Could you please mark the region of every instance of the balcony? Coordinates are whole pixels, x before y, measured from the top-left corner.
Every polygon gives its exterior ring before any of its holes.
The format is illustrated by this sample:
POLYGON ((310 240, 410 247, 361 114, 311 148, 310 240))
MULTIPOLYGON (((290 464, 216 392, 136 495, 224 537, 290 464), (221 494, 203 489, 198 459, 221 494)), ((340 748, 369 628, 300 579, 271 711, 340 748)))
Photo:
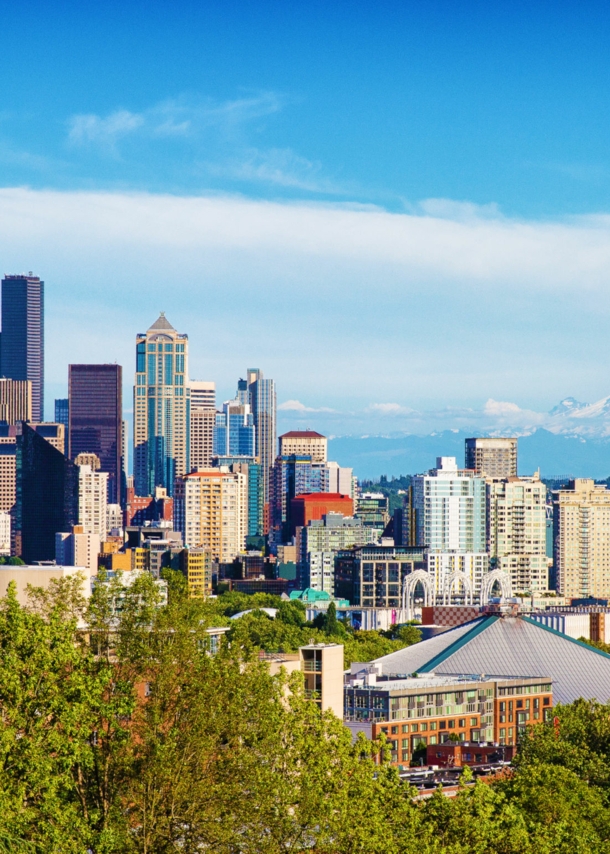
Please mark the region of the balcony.
POLYGON ((313 660, 303 660, 303 672, 310 673, 316 673, 322 671, 322 662, 313 660))

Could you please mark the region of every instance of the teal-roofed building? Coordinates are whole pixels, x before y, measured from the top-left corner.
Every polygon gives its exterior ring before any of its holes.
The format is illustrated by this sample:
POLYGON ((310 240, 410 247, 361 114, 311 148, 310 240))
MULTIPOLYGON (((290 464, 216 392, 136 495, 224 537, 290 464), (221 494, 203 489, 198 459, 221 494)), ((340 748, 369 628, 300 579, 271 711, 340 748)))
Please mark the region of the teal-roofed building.
POLYGON ((538 623, 530 618, 512 613, 498 613, 487 615, 404 649, 372 661, 381 677, 393 677, 416 673, 444 675, 484 674, 488 677, 543 677, 552 679, 554 702, 569 703, 579 698, 594 699, 604 703, 610 702, 610 655, 538 623))

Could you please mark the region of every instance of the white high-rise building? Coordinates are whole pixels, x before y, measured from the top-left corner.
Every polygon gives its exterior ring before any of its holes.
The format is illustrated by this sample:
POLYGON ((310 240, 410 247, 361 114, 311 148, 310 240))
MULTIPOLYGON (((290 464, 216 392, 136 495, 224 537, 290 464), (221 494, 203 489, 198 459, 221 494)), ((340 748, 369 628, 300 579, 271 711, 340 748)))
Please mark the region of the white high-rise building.
POLYGON ((98 534, 101 541, 105 541, 107 533, 108 502, 107 498, 108 486, 108 473, 91 470, 91 465, 79 465, 79 523, 85 534, 98 534))
POLYGON ((468 601, 478 599, 481 591, 482 580, 489 570, 489 555, 485 553, 447 552, 428 552, 427 557, 427 570, 432 575, 433 587, 437 604, 445 601, 450 604, 454 596, 463 597, 468 601))
POLYGON ((177 481, 174 505, 174 525, 183 535, 184 545, 188 548, 203 548, 209 550, 213 559, 222 562, 231 562, 245 547, 248 525, 248 477, 243 473, 229 471, 228 466, 192 472, 177 481))
POLYGON ((458 469, 455 457, 438 457, 436 468, 423 475, 413 477, 413 499, 417 544, 428 547, 430 551, 458 551, 466 553, 486 553, 486 484, 483 478, 475 476, 472 471, 458 469))
POLYGON ((488 550, 492 567, 503 570, 509 574, 513 591, 518 592, 540 593, 548 590, 548 559, 546 553, 546 487, 537 474, 531 477, 511 477, 503 479, 489 479, 487 483, 488 533, 488 550))

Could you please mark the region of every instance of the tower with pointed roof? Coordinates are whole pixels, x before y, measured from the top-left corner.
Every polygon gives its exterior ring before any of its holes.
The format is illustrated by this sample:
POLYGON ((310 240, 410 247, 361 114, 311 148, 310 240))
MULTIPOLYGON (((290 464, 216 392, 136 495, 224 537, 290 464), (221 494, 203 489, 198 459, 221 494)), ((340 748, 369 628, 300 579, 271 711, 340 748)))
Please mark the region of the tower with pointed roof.
POLYGON ((136 369, 134 391, 134 471, 136 495, 151 495, 157 486, 166 487, 169 496, 173 494, 175 478, 187 474, 190 451, 190 414, 188 376, 188 336, 177 332, 161 311, 159 317, 146 333, 136 335, 136 369))

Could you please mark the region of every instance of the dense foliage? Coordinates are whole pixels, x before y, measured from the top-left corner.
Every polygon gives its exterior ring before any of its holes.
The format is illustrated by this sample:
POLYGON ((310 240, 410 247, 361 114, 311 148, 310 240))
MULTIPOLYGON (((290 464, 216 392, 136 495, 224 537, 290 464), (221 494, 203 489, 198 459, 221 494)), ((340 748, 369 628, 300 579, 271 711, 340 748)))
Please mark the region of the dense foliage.
MULTIPOLYGON (((220 605, 189 602, 175 583, 168 608, 159 607, 155 585, 145 576, 124 592, 113 582, 97 586, 87 609, 78 597, 78 583, 66 578, 46 592, 33 593, 29 607, 20 607, 12 589, 0 606, 0 851, 75 854, 194 854, 201 851, 229 854, 304 852, 328 854, 600 854, 610 849, 610 707, 582 701, 557 710, 558 721, 538 726, 525 741, 513 772, 490 784, 469 785, 467 773, 457 798, 439 794, 420 802, 385 762, 375 764, 372 757, 384 746, 353 739, 341 722, 304 699, 299 674, 273 678, 259 659, 244 617, 234 621, 231 642, 211 656, 206 629, 220 605)), ((267 624, 299 627, 298 606, 286 602, 283 619, 267 624)))

